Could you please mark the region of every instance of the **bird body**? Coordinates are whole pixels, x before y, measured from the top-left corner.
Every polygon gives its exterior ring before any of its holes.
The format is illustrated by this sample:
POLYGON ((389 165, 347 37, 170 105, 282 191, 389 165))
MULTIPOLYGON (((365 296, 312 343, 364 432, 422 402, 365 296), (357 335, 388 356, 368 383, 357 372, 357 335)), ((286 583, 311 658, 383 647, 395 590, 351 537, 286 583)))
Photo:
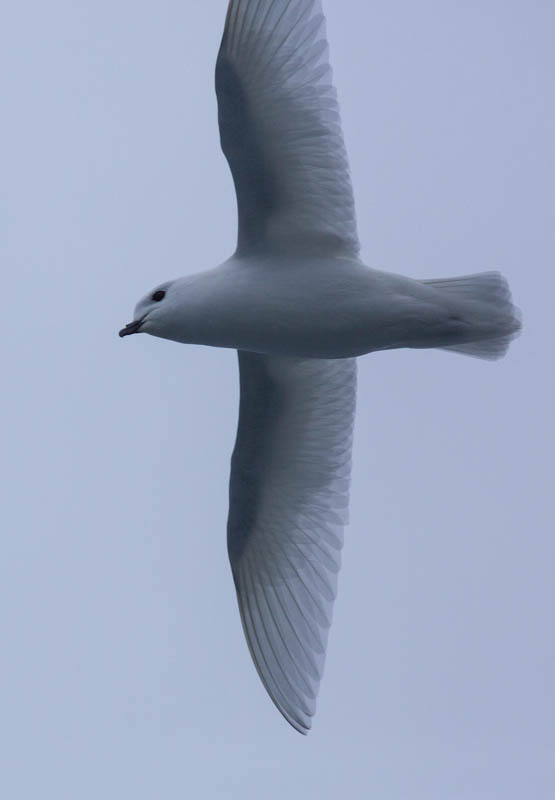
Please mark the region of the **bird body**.
POLYGON ((229 482, 228 550, 244 633, 256 669, 273 702, 296 731, 309 732, 323 670, 348 508, 356 389, 356 356, 384 349, 439 347, 489 359, 501 357, 521 326, 506 283, 498 272, 420 281, 374 269, 362 264, 349 170, 329 61, 321 0, 230 0, 215 74, 221 143, 233 176, 238 204, 238 236, 236 254, 214 269, 161 284, 137 304, 133 321, 120 332, 121 336, 142 332, 179 342, 237 349, 240 373, 240 416, 229 482))
MULTIPOLYGON (((315 256, 292 254, 255 254, 251 256, 235 256, 214 269, 182 278, 164 285, 167 294, 163 306, 146 311, 152 304, 149 294, 137 305, 136 316, 147 314, 141 328, 144 332, 183 343, 216 346, 270 355, 331 359, 353 357, 384 349, 448 347, 511 334, 514 328, 514 313, 506 299, 494 304, 483 298, 479 305, 433 284, 370 268, 356 258, 315 256)), ((495 273, 486 273, 503 288, 503 279, 495 273)), ((468 276, 467 281, 476 281, 479 291, 481 276, 468 276)))

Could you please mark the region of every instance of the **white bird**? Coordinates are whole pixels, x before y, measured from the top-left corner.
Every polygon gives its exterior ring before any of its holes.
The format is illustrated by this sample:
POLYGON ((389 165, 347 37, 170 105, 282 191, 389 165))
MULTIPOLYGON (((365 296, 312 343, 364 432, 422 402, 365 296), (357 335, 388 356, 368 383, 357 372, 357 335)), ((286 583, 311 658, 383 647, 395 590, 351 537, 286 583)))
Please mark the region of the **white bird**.
POLYGON ((231 465, 228 549, 244 631, 256 669, 273 702, 291 725, 303 734, 309 731, 323 669, 348 506, 356 390, 356 356, 383 349, 439 347, 490 359, 501 357, 521 326, 504 278, 492 272, 451 279, 418 281, 372 269, 361 263, 352 188, 328 54, 321 0, 230 0, 216 71, 221 143, 231 169, 237 195, 239 227, 236 253, 213 270, 161 284, 137 304, 133 321, 119 335, 143 332, 171 340, 238 349, 241 399, 238 432, 231 465))

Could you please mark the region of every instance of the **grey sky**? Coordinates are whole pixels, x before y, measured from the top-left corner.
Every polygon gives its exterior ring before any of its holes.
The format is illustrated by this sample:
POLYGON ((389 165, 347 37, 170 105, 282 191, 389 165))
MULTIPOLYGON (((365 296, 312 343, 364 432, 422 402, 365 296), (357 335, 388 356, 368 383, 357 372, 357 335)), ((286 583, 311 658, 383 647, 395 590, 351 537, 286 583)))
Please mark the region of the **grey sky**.
POLYGON ((214 265, 230 255, 235 241, 235 203, 229 170, 219 149, 212 75, 227 2, 31 1, 10 4, 3 14, 0 53, 3 125, 0 251, 3 268, 3 518, 0 682, 3 689, 0 779, 5 797, 56 800, 183 798, 378 798, 382 800, 547 800, 555 795, 553 588, 554 541, 553 294, 555 287, 553 45, 555 6, 547 0, 466 2, 327 0, 328 30, 355 190, 364 259, 373 266, 425 278, 497 268, 506 275, 526 321, 523 335, 497 365, 439 352, 391 352, 361 359, 351 513, 324 681, 313 731, 306 741, 291 730, 270 703, 253 669, 242 635, 225 547, 228 469, 239 404, 235 354, 178 345, 144 336, 121 341, 116 337, 139 296, 159 281, 214 265))

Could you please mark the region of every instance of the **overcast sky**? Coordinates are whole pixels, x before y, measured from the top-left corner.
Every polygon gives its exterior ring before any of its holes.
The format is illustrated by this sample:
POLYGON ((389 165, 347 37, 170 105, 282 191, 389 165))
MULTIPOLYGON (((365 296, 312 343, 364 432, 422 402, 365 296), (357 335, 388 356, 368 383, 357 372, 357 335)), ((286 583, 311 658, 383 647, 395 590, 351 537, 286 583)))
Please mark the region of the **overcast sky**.
POLYGON ((439 352, 385 352, 361 359, 351 512, 326 671, 312 734, 304 740, 281 719, 258 680, 243 639, 225 547, 228 470, 239 402, 235 353, 179 345, 145 336, 117 339, 139 296, 161 281, 218 264, 233 251, 236 221, 232 181, 218 143, 213 71, 227 3, 202 0, 21 0, 4 8, 0 47, 2 114, 0 245, 3 288, 2 488, 0 781, 4 797, 48 800, 350 798, 394 800, 550 800, 555 796, 554 603, 554 148, 553 98, 555 6, 551 0, 419 0, 327 0, 328 30, 355 190, 364 260, 370 265, 418 277, 452 276, 484 269, 502 269, 524 314, 525 330, 504 361, 493 364, 439 352))

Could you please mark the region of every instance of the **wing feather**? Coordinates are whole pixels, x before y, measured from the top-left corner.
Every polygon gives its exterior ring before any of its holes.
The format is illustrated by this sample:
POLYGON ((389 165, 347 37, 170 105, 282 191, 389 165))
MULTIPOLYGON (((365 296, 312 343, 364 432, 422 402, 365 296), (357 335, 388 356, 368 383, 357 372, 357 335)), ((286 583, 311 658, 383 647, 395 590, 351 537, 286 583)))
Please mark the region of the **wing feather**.
POLYGON ((232 461, 228 548, 243 626, 254 664, 268 693, 285 718, 300 732, 308 732, 323 671, 327 638, 332 616, 348 501, 353 427, 356 393, 356 362, 352 360, 309 360, 278 358, 240 352, 239 357, 241 385, 241 401, 237 440, 232 461))
POLYGON ((237 196, 239 220, 238 252, 243 253, 259 249, 344 255, 356 255, 359 249, 353 197, 338 105, 329 62, 324 19, 320 0, 231 0, 216 68, 216 87, 218 98, 221 143, 233 175, 237 196))

